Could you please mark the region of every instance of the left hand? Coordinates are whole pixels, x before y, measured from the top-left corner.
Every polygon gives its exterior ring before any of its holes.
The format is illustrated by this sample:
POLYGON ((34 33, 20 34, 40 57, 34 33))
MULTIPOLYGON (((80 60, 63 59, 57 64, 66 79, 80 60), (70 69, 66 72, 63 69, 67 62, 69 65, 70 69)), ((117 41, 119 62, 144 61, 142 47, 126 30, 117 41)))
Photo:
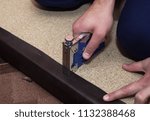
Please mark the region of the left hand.
POLYGON ((134 103, 139 104, 149 103, 150 99, 150 57, 142 61, 131 63, 133 64, 125 64, 123 65, 123 69, 130 72, 144 72, 144 76, 140 79, 123 87, 118 90, 108 94, 103 97, 104 100, 107 101, 111 101, 122 98, 135 95, 134 103))

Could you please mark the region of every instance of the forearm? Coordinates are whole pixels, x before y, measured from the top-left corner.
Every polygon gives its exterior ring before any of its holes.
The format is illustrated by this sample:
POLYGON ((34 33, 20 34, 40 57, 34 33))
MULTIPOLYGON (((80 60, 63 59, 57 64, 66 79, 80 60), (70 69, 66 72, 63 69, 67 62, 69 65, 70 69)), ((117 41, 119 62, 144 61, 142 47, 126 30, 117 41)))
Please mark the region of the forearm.
POLYGON ((110 12, 112 14, 113 14, 115 3, 116 0, 94 0, 93 5, 92 6, 96 7, 97 5, 97 9, 99 7, 104 7, 106 11, 107 9, 109 13, 110 12))

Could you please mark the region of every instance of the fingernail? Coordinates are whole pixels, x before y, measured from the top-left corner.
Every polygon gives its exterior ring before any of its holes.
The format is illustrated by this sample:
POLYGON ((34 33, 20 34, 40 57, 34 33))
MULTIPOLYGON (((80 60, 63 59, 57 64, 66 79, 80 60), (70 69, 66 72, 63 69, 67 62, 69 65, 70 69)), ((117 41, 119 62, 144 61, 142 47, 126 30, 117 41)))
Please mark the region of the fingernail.
POLYGON ((73 44, 75 44, 76 43, 84 37, 83 35, 80 35, 74 38, 76 39, 73 40, 73 44))
POLYGON ((85 52, 83 54, 83 58, 87 60, 88 59, 90 58, 90 54, 85 52))
POLYGON ((122 68, 123 67, 124 68, 128 68, 129 66, 129 64, 123 64, 122 68))
POLYGON ((80 39, 81 39, 86 35, 82 34, 77 37, 80 39))
POLYGON ((106 95, 102 98, 106 101, 109 101, 109 97, 110 96, 106 95))

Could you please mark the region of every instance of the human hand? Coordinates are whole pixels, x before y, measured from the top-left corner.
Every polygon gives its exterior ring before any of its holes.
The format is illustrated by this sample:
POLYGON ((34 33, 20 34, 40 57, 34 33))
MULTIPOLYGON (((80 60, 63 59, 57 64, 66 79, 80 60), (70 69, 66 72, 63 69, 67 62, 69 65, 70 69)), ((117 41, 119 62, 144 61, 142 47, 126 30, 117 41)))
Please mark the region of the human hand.
MULTIPOLYGON (((81 33, 88 32, 93 33, 92 37, 84 51, 83 56, 84 59, 89 59, 94 52, 98 47, 101 42, 105 40, 104 39, 106 35, 110 30, 113 22, 113 15, 112 17, 113 10, 113 6, 114 4, 110 2, 110 0, 105 0, 106 1, 101 3, 95 2, 94 2, 92 6, 79 18, 75 21, 72 28, 73 28, 73 34, 75 37, 80 35, 81 33)), ((112 1, 114 0, 111 0, 112 1)))
POLYGON ((127 70, 125 71, 134 72, 144 72, 144 76, 140 79, 126 86, 125 86, 118 90, 108 94, 103 97, 104 100, 107 101, 111 101, 122 98, 135 95, 134 103, 142 104, 145 103, 149 103, 150 95, 150 57, 142 61, 137 62, 130 64, 125 64, 123 65, 123 69, 127 70))

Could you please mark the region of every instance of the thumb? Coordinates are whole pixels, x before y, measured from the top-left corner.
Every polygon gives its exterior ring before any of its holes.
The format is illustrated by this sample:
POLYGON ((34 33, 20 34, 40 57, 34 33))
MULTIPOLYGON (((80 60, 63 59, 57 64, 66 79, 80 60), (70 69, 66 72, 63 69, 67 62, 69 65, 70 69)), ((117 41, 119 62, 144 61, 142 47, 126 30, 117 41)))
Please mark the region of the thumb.
POLYGON ((142 63, 140 60, 139 62, 135 62, 130 64, 123 64, 122 68, 127 71, 132 72, 142 72, 140 71, 144 72, 143 68, 142 63))
POLYGON ((91 39, 86 47, 84 52, 83 53, 83 58, 87 60, 89 59, 98 47, 104 38, 105 37, 100 35, 102 34, 95 33, 94 32, 91 38, 91 39))

